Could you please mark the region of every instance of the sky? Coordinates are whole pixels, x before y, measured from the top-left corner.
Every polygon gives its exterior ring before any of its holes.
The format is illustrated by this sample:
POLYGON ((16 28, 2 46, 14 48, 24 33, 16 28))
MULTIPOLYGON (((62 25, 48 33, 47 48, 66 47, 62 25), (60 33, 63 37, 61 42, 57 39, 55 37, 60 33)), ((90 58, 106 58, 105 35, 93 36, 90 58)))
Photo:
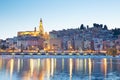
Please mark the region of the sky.
POLYGON ((93 23, 105 24, 107 25, 109 29, 118 28, 120 28, 120 4, 120 0, 0 0, 0 39, 13 38, 11 37, 17 36, 17 32, 20 31, 30 31, 34 30, 34 27, 38 27, 36 28, 38 29, 40 18, 42 18, 45 31, 48 32, 54 30, 60 30, 65 29, 76 28, 80 27, 81 24, 88 25, 89 25, 91 28, 93 23))

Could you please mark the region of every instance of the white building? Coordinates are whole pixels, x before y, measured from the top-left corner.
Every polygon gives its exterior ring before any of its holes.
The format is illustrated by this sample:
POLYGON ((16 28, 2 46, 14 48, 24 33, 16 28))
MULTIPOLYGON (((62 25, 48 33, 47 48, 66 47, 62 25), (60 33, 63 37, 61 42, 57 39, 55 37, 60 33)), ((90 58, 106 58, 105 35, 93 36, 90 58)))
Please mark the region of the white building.
POLYGON ((84 44, 82 40, 75 40, 74 42, 75 50, 79 50, 82 49, 84 44))
POLYGON ((94 50, 99 51, 99 50, 103 50, 103 42, 102 44, 103 40, 98 38, 93 38, 94 44, 94 50))
POLYGON ((91 42, 87 40, 85 41, 84 42, 84 49, 88 49, 86 50, 91 49, 91 42))
POLYGON ((116 39, 118 40, 115 40, 116 48, 118 50, 120 50, 120 39, 116 39))

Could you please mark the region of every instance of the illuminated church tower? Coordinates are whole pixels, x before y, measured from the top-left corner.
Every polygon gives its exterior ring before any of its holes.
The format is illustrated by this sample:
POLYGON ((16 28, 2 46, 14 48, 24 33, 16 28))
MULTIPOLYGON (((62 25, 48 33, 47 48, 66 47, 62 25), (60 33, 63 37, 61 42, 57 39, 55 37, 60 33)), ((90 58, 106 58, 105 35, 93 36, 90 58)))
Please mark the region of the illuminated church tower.
POLYGON ((44 31, 42 21, 42 17, 40 20, 39 31, 39 33, 42 37, 44 35, 44 31))
POLYGON ((46 38, 46 36, 48 36, 47 39, 49 36, 46 32, 45 34, 42 21, 42 18, 40 18, 39 27, 38 25, 39 29, 37 30, 35 26, 34 31, 22 31, 18 32, 18 36, 29 36, 27 35, 32 36, 39 36, 43 38, 46 38))

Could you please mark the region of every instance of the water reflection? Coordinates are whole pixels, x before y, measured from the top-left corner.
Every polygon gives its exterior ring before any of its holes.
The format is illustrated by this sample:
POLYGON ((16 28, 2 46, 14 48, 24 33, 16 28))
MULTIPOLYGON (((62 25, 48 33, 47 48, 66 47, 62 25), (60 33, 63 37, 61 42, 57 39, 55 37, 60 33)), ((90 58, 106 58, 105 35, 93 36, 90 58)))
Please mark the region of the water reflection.
POLYGON ((2 68, 3 62, 2 64, 3 60, 2 62, 2 57, 0 57, 0 71, 2 68))
POLYGON ((83 59, 80 59, 79 71, 82 72, 83 72, 83 62, 84 64, 83 59))
POLYGON ((53 78, 54 72, 54 59, 52 57, 51 62, 51 75, 53 78))
POLYGON ((75 62, 75 68, 77 73, 79 70, 79 65, 80 67, 79 60, 80 59, 76 59, 75 62))
POLYGON ((36 58, 38 59, 29 58, 31 59, 27 58, 26 59, 20 58, 4 58, 0 57, 0 78, 3 80, 57 80, 81 80, 79 79, 86 80, 86 79, 89 80, 100 78, 99 80, 104 79, 110 78, 110 76, 115 76, 120 79, 119 77, 120 69, 120 59, 104 58, 95 59, 93 58, 36 58))
POLYGON ((105 78, 106 78, 107 72, 107 60, 108 59, 104 58, 100 61, 102 62, 101 65, 101 69, 103 73, 105 78))
POLYGON ((89 76, 89 80, 91 80, 91 76, 92 70, 92 62, 90 58, 88 60, 88 64, 89 76))
POLYGON ((20 59, 18 59, 18 60, 17 64, 18 62, 17 67, 17 71, 19 74, 20 68, 20 59))
POLYGON ((34 64, 33 63, 33 59, 30 59, 30 73, 31 77, 33 74, 34 64))
POLYGON ((84 58, 84 73, 86 74, 87 62, 86 58, 85 60, 84 58))
POLYGON ((14 60, 12 58, 10 61, 10 80, 12 80, 13 73, 14 67, 14 60))
POLYGON ((72 80, 72 75, 73 65, 73 61, 71 57, 69 60, 69 70, 70 80, 72 80))
POLYGON ((62 60, 62 72, 64 69, 64 57, 62 60))
POLYGON ((110 70, 111 72, 113 67, 112 66, 112 57, 110 60, 110 70))

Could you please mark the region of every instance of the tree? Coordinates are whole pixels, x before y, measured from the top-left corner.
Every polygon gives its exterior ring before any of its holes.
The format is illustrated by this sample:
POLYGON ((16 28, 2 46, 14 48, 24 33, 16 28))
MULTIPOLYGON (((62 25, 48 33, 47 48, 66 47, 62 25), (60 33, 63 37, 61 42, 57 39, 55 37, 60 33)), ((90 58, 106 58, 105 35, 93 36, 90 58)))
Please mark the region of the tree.
POLYGON ((80 29, 80 30, 84 30, 85 28, 83 24, 81 24, 80 29))
POLYGON ((100 24, 99 27, 102 28, 103 26, 103 24, 100 24))
POLYGON ((93 23, 94 28, 95 27, 98 27, 99 25, 95 23, 93 23))
POLYGON ((3 46, 2 44, 0 48, 4 50, 6 50, 8 47, 4 45, 3 46))
POLYGON ((104 29, 103 27, 104 30, 108 30, 107 25, 104 25, 104 29))
POLYGON ((107 54, 113 56, 114 58, 117 54, 117 49, 115 48, 111 48, 107 50, 107 54))
POLYGON ((89 27, 89 25, 87 25, 87 30, 89 27))
POLYGON ((117 28, 113 29, 112 28, 112 32, 115 33, 113 35, 115 36, 120 35, 120 28, 117 29, 117 28))

